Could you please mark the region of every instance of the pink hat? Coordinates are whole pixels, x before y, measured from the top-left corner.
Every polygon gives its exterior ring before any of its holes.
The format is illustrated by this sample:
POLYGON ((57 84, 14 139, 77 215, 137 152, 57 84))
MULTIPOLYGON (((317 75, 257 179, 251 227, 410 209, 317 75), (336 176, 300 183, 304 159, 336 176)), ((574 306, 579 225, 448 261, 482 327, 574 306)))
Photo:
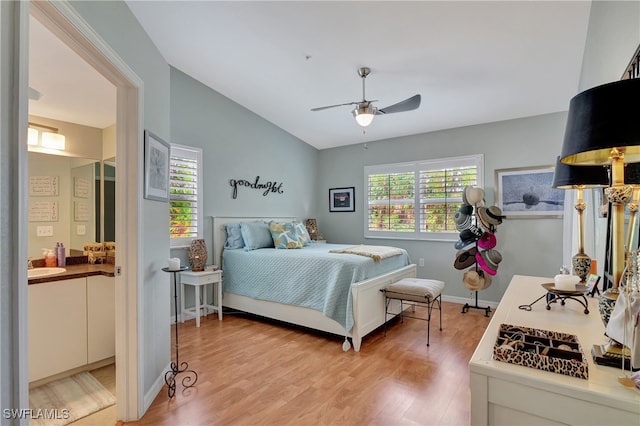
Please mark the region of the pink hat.
POLYGON ((497 242, 496 238, 494 234, 489 232, 485 232, 482 237, 478 240, 478 247, 482 249, 491 249, 495 247, 497 243, 497 242))
POLYGON ((481 268, 485 272, 490 275, 496 275, 497 271, 498 265, 502 260, 502 256, 498 251, 493 249, 483 250, 476 253, 476 259, 477 263, 481 268))

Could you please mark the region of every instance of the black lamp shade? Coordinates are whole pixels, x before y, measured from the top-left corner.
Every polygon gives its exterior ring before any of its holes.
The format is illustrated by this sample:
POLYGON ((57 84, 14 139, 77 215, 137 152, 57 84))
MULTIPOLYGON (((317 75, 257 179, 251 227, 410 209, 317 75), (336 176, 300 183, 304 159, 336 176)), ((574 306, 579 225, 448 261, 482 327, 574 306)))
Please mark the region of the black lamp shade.
MULTIPOLYGON (((571 189, 579 185, 583 185, 590 188, 595 187, 605 187, 609 185, 608 167, 600 165, 592 166, 576 166, 562 163, 558 156, 554 175, 553 188, 564 189, 571 189)), ((637 177, 640 181, 640 168, 636 167, 639 173, 637 177)))
POLYGON ((581 165, 598 165, 610 163, 609 156, 612 148, 617 148, 624 152, 624 163, 640 162, 640 79, 629 79, 606 84, 592 88, 578 94, 571 100, 561 155, 562 163, 581 165))

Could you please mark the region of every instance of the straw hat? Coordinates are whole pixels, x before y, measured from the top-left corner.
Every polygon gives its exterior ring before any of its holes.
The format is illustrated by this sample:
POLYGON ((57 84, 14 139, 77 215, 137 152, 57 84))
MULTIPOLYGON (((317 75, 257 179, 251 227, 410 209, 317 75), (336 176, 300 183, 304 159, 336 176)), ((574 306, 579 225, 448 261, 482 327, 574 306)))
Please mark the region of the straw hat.
POLYGON ((488 288, 491 284, 491 277, 484 274, 482 270, 478 271, 472 268, 464 273, 463 278, 463 283, 468 290, 475 291, 482 290, 488 288))
POLYGON ((470 186, 466 186, 464 190, 462 195, 463 199, 463 203, 473 206, 484 206, 485 202, 484 203, 485 194, 483 189, 470 186))

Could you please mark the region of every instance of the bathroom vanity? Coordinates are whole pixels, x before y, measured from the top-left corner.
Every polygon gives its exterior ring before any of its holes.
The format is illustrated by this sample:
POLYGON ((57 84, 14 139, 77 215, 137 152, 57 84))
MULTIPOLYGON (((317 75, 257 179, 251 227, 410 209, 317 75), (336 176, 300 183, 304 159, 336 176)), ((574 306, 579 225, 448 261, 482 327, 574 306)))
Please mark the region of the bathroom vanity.
POLYGON ((70 371, 77 371, 111 363, 115 355, 115 294, 113 265, 94 265, 83 264, 66 266, 65 273, 43 277, 29 279, 28 293, 29 383, 70 371))

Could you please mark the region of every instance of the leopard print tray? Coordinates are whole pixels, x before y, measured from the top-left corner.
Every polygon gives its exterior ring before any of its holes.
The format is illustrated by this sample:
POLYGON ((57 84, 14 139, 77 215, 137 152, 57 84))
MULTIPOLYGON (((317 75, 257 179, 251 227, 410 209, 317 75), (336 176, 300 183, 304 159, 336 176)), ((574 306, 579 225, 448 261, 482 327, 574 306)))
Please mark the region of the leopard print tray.
POLYGON ((582 348, 576 336, 568 334, 501 323, 493 352, 494 359, 500 361, 584 379, 588 379, 588 365, 582 348))

